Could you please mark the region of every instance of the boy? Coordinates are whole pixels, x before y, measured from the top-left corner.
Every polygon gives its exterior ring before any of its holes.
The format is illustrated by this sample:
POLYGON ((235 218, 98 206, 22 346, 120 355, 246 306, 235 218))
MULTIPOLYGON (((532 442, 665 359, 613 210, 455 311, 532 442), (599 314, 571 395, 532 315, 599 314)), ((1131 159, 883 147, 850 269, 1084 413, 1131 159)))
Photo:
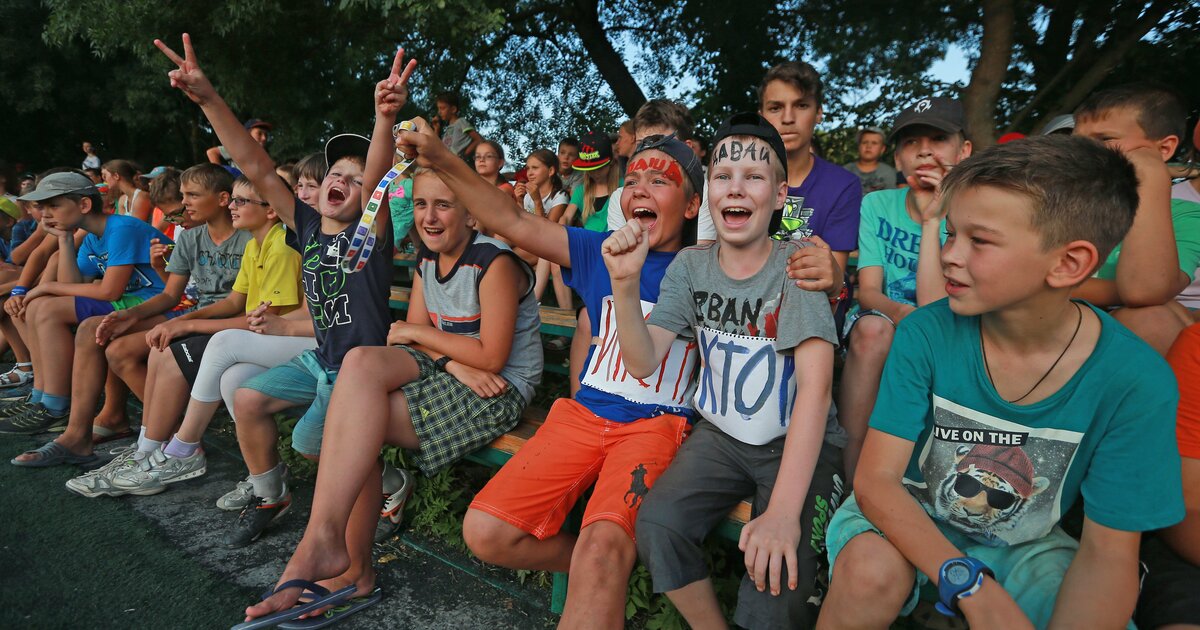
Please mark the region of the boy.
MULTIPOLYGON (((206 156, 210 163, 220 166, 228 164, 227 170, 233 175, 237 175, 241 172, 234 158, 225 146, 219 145, 206 150, 206 156)), ((255 142, 265 149, 267 143, 269 139, 269 134, 273 128, 272 124, 259 119, 253 118, 243 122, 243 127, 255 142)))
POLYGON ((871 192, 896 188, 897 182, 897 170, 882 162, 881 158, 886 150, 885 135, 882 129, 875 127, 863 127, 856 133, 856 141, 858 156, 856 161, 845 164, 844 168, 859 178, 864 196, 871 192))
MULTIPOLYGON (((278 436, 273 414, 300 405, 308 408, 293 429, 292 447, 314 460, 319 454, 326 407, 344 355, 353 347, 385 345, 391 318, 387 300, 392 271, 393 242, 388 212, 378 214, 375 249, 362 270, 352 273, 343 270, 344 260, 366 201, 362 196, 365 158, 370 142, 362 137, 346 133, 332 138, 324 148, 329 170, 322 182, 317 209, 299 201, 275 172, 273 163, 263 148, 248 135, 199 67, 188 34, 183 35, 185 57, 180 57, 160 41, 154 42, 179 68, 170 72, 171 84, 197 103, 248 179, 281 220, 296 233, 306 300, 314 325, 318 348, 248 380, 234 397, 239 445, 250 472, 254 494, 225 541, 227 547, 240 548, 257 539, 269 524, 287 512, 292 502, 276 447, 278 436)), ((389 159, 395 150, 381 144, 380 150, 388 150, 389 159)))
POLYGON ((847 478, 852 480, 896 325, 917 307, 945 297, 939 259, 944 225, 938 185, 950 168, 970 155, 973 146, 963 136, 964 116, 961 103, 953 99, 937 97, 920 99, 898 115, 891 138, 895 143, 895 164, 910 182, 907 189, 892 189, 869 194, 863 199, 858 241, 859 247, 857 305, 848 313, 845 334, 847 351, 838 399, 838 417, 849 438, 844 454, 847 478))
POLYGON ((886 628, 897 616, 912 611, 921 585, 936 583, 942 614, 964 615, 969 626, 1008 628, 1055 625, 1089 628, 1124 625, 1132 613, 1138 590, 1139 532, 1168 526, 1182 519, 1180 468, 1171 422, 1178 397, 1172 375, 1160 356, 1098 308, 1071 300, 1072 290, 1087 279, 1128 230, 1138 205, 1135 169, 1117 153, 1079 137, 1045 136, 993 147, 953 168, 943 183, 948 235, 941 258, 949 298, 914 311, 898 328, 855 479, 855 493, 837 511, 826 532, 833 580, 817 627, 886 628), (1076 541, 1059 527, 1061 517, 1082 495, 1086 498, 1081 540, 1076 541))
POLYGON ((1170 89, 1150 84, 1132 84, 1098 92, 1082 104, 1075 113, 1075 134, 1094 139, 1123 152, 1138 170, 1140 208, 1126 238, 1112 251, 1093 276, 1073 294, 1098 306, 1115 309, 1112 314, 1164 356, 1179 332, 1192 321, 1188 311, 1173 299, 1187 287, 1200 263, 1200 204, 1171 199, 1170 177, 1164 163, 1172 157, 1186 133, 1186 109, 1178 96, 1170 89))
MULTIPOLYGON (((605 234, 565 227, 524 211, 508 196, 483 180, 425 135, 401 133, 402 150, 417 149, 419 163, 434 169, 482 226, 519 247, 561 266, 565 282, 580 293, 593 314, 590 336, 597 339, 583 368, 581 390, 575 399, 558 399, 541 428, 475 498, 464 520, 464 536, 470 549, 484 561, 504 566, 570 572, 572 583, 561 622, 567 627, 587 623, 619 628, 623 623, 628 577, 635 561, 634 522, 641 498, 673 457, 688 428, 690 375, 696 361, 696 347, 680 340, 656 376, 640 381, 624 373, 611 316, 612 292, 599 255, 605 234), (569 510, 594 480, 597 484, 585 513, 579 537, 559 531, 569 510)), ((625 208, 635 208, 649 232, 650 249, 640 295, 648 309, 657 298, 659 279, 682 245, 684 221, 694 219, 703 183, 701 166, 690 148, 672 137, 640 146, 631 161, 630 172, 640 184, 625 188, 625 208)))
POLYGON ((576 187, 583 184, 584 172, 575 170, 573 164, 579 158, 580 146, 580 141, 572 136, 561 140, 558 146, 557 154, 559 161, 559 175, 563 183, 563 189, 569 196, 576 187))
POLYGON ((815 621, 816 607, 810 609, 824 557, 822 541, 813 526, 825 520, 841 499, 839 442, 845 442, 830 412, 834 346, 838 340, 825 294, 802 290, 786 279, 786 258, 801 245, 771 240, 769 226, 787 195, 785 146, 777 131, 757 113, 733 115, 716 133, 708 176, 717 244, 685 249, 668 268, 660 298, 647 320, 643 320, 636 288, 647 249, 640 222, 634 221, 604 242, 604 259, 612 280, 617 324, 625 365, 631 375, 644 378, 655 370, 677 335, 693 338, 701 349, 700 387, 694 400, 701 419, 673 462, 647 495, 637 523, 639 553, 650 572, 656 592, 665 592, 693 628, 723 627, 725 620, 711 581, 702 545, 705 537, 745 496, 754 496, 754 519, 745 525, 740 542, 746 566, 734 621, 744 628, 808 627, 815 621))
MULTIPOLYGON (((32 434, 67 424, 71 390, 72 364, 76 339, 70 328, 88 319, 134 306, 162 292, 163 284, 148 262, 151 239, 169 242, 165 235, 135 217, 104 214, 99 193, 88 177, 69 171, 44 177, 35 191, 22 199, 40 202, 45 232, 58 241, 57 283, 44 280, 24 294, 28 335, 24 335, 45 388, 33 390, 27 410, 0 421, 0 432, 32 434), (73 233, 80 228, 87 233, 77 252, 73 233), (93 278, 101 278, 100 284, 90 282, 93 278)), ((89 446, 75 450, 54 440, 13 460, 19 466, 48 466, 67 463, 92 463, 96 458, 89 446)))
POLYGON ((447 92, 438 95, 436 100, 437 116, 434 121, 434 127, 441 135, 445 146, 452 152, 465 160, 472 159, 475 149, 483 139, 476 129, 467 121, 459 115, 459 99, 457 94, 447 92))

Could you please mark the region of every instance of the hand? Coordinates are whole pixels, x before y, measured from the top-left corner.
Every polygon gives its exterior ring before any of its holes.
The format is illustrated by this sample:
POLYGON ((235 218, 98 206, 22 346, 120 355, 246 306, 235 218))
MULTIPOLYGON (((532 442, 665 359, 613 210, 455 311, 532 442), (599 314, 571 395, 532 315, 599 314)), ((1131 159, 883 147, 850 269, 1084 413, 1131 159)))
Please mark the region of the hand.
POLYGON ((411 345, 415 343, 420 343, 416 339, 420 332, 419 329, 427 327, 410 324, 401 320, 392 323, 387 338, 388 345, 411 345))
POLYGON ((991 578, 986 578, 980 590, 967 598, 958 600, 959 607, 972 630, 1003 629, 1032 629, 1033 625, 1009 594, 991 578))
POLYGON ((619 230, 611 234, 602 244, 602 253, 605 264, 608 269, 611 279, 615 282, 638 277, 646 259, 649 249, 649 236, 645 231, 639 220, 631 220, 619 230))
POLYGON ((513 192, 515 198, 522 203, 528 191, 526 182, 515 182, 513 192))
POLYGON ((942 205, 941 184, 944 178, 951 168, 943 163, 940 158, 935 155, 936 167, 918 169, 914 174, 906 176, 906 181, 910 188, 917 189, 933 190, 934 194, 923 207, 917 208, 922 221, 941 220, 944 215, 944 209, 942 205))
POLYGON ((167 258, 171 252, 172 246, 160 243, 158 238, 151 239, 150 254, 150 263, 153 268, 158 269, 165 269, 167 264, 167 258))
POLYGON ((268 310, 272 303, 267 301, 262 303, 252 311, 246 315, 247 323, 250 330, 258 334, 281 336, 288 336, 289 330, 288 320, 268 310))
POLYGON ((498 375, 462 364, 452 360, 445 367, 446 372, 471 389, 474 393, 482 398, 489 398, 501 395, 508 388, 508 382, 498 375))
POLYGON ((375 106, 377 114, 382 117, 394 118, 407 102, 408 94, 408 81, 416 66, 416 60, 410 60, 406 66, 403 62, 405 52, 401 48, 397 50, 391 72, 386 79, 377 83, 375 90, 375 106))
POLYGON ((22 313, 27 307, 29 302, 33 300, 47 295, 51 295, 48 290, 48 285, 54 284, 49 282, 44 282, 29 290, 25 297, 24 303, 22 307, 22 313))
POLYGON ((433 168, 432 162, 428 160, 429 155, 437 154, 439 150, 449 154, 449 150, 445 146, 432 127, 423 118, 417 117, 410 120, 416 125, 416 131, 401 130, 397 136, 396 147, 397 151, 407 159, 415 158, 418 166, 425 168, 433 168))
POLYGON ((139 320, 131 315, 130 310, 122 309, 110 313, 103 318, 96 330, 96 343, 101 346, 105 345, 112 339, 123 335, 139 320))
POLYGON ((162 351, 166 350, 174 338, 183 332, 181 324, 178 320, 172 320, 157 325, 146 333, 146 340, 147 344, 150 348, 162 351))
POLYGON ((218 96, 215 89, 199 67, 189 34, 183 33, 182 40, 184 51, 183 59, 159 39, 155 39, 154 44, 178 67, 168 73, 171 87, 180 89, 190 100, 202 106, 214 99, 218 96))
POLYGON ((798 586, 798 564, 796 551, 801 541, 801 529, 798 517, 785 517, 772 512, 769 507, 763 514, 747 523, 743 528, 738 545, 743 552, 747 574, 752 577, 758 590, 762 593, 769 584, 771 595, 779 595, 781 591, 781 570, 786 566, 789 590, 795 590, 798 586))
POLYGON ((25 295, 19 295, 15 296, 11 296, 4 302, 4 311, 11 317, 20 319, 19 315, 21 314, 24 308, 25 295))
POLYGON ((52 221, 48 218, 44 217, 41 222, 42 229, 49 235, 56 238, 60 238, 68 233, 68 231, 58 227, 56 223, 52 221))
POLYGON ((841 290, 844 281, 843 274, 829 246, 819 237, 815 235, 802 239, 812 245, 800 248, 789 257, 787 269, 788 277, 796 281, 796 286, 803 289, 815 291, 822 291, 829 295, 836 297, 841 290))

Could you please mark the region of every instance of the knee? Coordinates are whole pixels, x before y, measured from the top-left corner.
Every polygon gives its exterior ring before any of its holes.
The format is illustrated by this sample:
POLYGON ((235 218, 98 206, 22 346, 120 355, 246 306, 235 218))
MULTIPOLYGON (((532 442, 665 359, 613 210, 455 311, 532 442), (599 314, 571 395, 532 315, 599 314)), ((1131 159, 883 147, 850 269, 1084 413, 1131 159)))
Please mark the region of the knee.
POLYGON ((262 415, 267 404, 268 398, 264 393, 252 389, 242 388, 236 391, 234 395, 234 400, 235 414, 239 418, 238 427, 243 427, 242 419, 258 417, 262 415))
POLYGON ((636 547, 633 540, 623 528, 613 522, 601 521, 584 528, 576 544, 572 556, 571 567, 572 571, 588 571, 610 576, 620 580, 627 580, 637 556, 636 547))
POLYGON ((96 331, 103 317, 92 317, 85 320, 78 325, 77 332, 75 339, 75 344, 77 348, 96 347, 96 331))
POLYGON ((832 577, 831 587, 851 597, 851 601, 865 601, 872 600, 903 605, 911 592, 915 577, 914 571, 893 546, 880 536, 868 533, 860 535, 850 541, 837 556, 832 577))
POLYGON ((377 375, 389 371, 388 363, 380 347, 357 346, 346 353, 338 374, 377 375))
POLYGON ((886 355, 894 334, 894 326, 882 317, 874 316, 864 316, 855 323, 850 336, 850 350, 858 355, 886 355))
POLYGON ((515 543, 513 533, 516 528, 487 513, 473 509, 468 509, 464 518, 463 527, 464 540, 471 552, 482 561, 492 564, 506 564, 509 559, 510 551, 515 543))
POLYGON ((118 370, 126 366, 130 363, 130 354, 127 343, 116 342, 108 344, 105 348, 105 356, 109 364, 113 369, 118 370))

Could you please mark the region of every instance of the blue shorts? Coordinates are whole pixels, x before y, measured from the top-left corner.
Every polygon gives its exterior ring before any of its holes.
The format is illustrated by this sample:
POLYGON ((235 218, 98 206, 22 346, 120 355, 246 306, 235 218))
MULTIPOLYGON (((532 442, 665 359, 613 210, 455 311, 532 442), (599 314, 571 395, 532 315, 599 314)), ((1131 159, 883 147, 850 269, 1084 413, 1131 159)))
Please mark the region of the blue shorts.
POLYGON ((270 369, 246 381, 241 387, 257 391, 270 397, 308 407, 293 429, 292 440, 293 449, 305 455, 315 456, 320 454, 326 413, 338 371, 325 369, 318 361, 314 350, 306 350, 288 362, 270 369))
MULTIPOLYGON (((966 555, 982 561, 995 572, 995 579, 1010 595, 1037 628, 1047 627, 1052 614, 1059 588, 1079 546, 1078 542, 1056 525, 1047 536, 1016 545, 996 547, 979 544, 957 532, 939 528, 949 541, 966 555)), ((853 494, 837 510, 828 526, 826 540, 829 557, 831 583, 834 578, 836 557, 849 541, 857 535, 870 533, 882 536, 878 529, 864 516, 853 494)), ((922 588, 931 583, 928 576, 917 570, 911 594, 900 614, 905 617, 916 607, 922 588)), ((1135 628, 1130 622, 1127 627, 1135 628)))
POLYGON ((76 296, 74 300, 75 313, 77 322, 81 323, 88 318, 96 316, 103 316, 111 313, 116 310, 112 303, 91 298, 76 296))

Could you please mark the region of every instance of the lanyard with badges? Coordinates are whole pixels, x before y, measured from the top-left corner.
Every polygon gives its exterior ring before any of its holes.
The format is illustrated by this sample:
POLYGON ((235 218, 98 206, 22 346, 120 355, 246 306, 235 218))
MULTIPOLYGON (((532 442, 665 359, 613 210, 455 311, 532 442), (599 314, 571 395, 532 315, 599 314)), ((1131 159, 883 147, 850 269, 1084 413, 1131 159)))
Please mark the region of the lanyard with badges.
MULTIPOLYGON (((362 214, 347 251, 341 262, 341 269, 347 273, 356 273, 364 268, 376 244, 377 236, 374 226, 379 209, 389 187, 396 178, 404 172, 414 163, 416 159, 401 159, 389 169, 374 190, 362 214), (357 261, 352 263, 357 255, 357 261)), ((410 121, 404 121, 393 127, 393 137, 398 136, 401 130, 416 131, 416 125, 410 121)))

